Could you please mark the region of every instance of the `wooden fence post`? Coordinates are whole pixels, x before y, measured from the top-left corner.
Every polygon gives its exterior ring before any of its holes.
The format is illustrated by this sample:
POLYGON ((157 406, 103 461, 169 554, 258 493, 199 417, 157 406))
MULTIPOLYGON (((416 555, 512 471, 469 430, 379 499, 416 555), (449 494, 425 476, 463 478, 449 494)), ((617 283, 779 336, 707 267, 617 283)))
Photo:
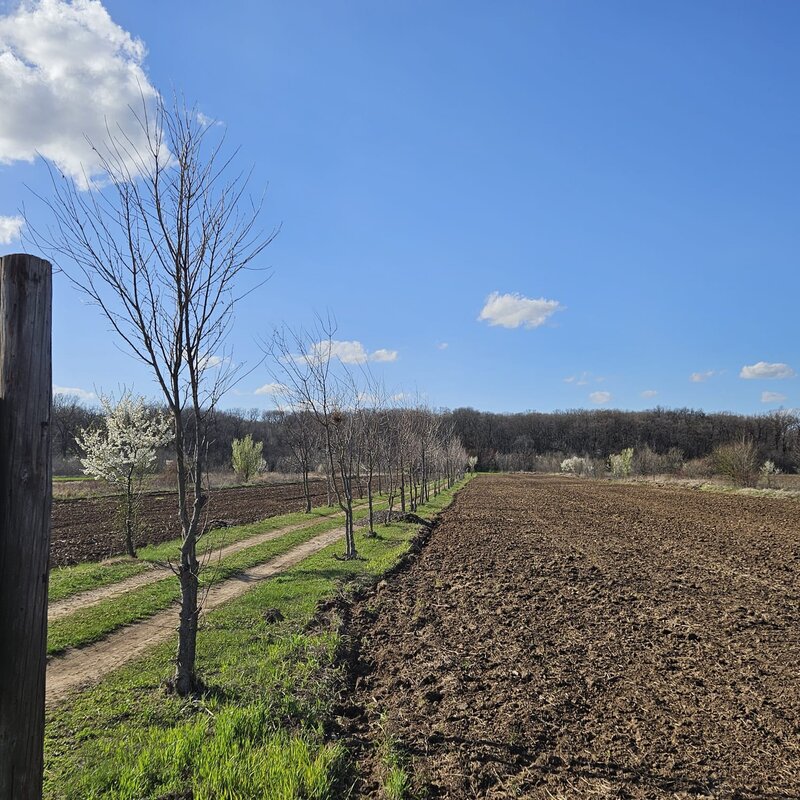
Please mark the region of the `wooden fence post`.
POLYGON ((51 364, 51 318, 52 273, 50 263, 34 256, 19 254, 0 257, 0 800, 40 800, 42 793, 48 570, 52 485, 50 442, 50 424, 52 389, 51 364))

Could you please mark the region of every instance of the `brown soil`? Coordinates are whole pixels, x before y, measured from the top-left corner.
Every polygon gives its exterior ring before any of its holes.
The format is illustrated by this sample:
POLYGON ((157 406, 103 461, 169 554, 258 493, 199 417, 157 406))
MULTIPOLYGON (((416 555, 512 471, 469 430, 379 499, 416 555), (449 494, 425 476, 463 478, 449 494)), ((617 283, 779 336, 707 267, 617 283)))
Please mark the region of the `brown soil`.
MULTIPOLYGON (((68 651, 62 656, 52 658, 48 661, 46 677, 46 706, 51 707, 61 702, 72 692, 97 682, 111 671, 145 653, 155 645, 175 635, 177 626, 176 607, 171 607, 142 622, 123 627, 97 643, 68 651)), ((344 535, 343 529, 335 529, 320 534, 265 563, 246 570, 228 580, 210 587, 203 605, 203 611, 207 612, 243 594, 256 584, 276 575, 335 542, 344 535)))
POLYGON ((458 497, 417 559, 352 608, 353 657, 351 702, 339 718, 358 760, 357 797, 383 798, 387 741, 393 741, 413 777, 413 791, 429 798, 733 798, 752 800, 800 797, 800 506, 797 502, 541 476, 486 476, 473 481, 458 497))
MULTIPOLYGON (((51 567, 63 566, 81 562, 101 560, 125 552, 117 518, 117 499, 112 496, 53 501, 50 559, 51 567)), ((272 516, 304 510, 304 497, 301 484, 293 483, 215 489, 211 494, 207 508, 208 518, 229 525, 247 524, 272 516)), ((179 538, 180 530, 176 507, 176 496, 174 492, 148 493, 144 498, 140 519, 141 529, 136 542, 139 547, 179 538)), ((327 501, 325 481, 315 481, 312 486, 314 504, 319 505, 327 501)))

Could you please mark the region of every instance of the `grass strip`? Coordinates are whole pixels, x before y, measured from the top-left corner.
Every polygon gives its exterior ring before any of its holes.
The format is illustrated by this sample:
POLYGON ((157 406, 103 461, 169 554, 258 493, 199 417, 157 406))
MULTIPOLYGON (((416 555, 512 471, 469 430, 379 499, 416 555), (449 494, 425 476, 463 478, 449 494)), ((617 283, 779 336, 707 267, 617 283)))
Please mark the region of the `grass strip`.
POLYGON ((152 565, 148 562, 125 557, 110 563, 96 562, 86 562, 72 566, 56 568, 51 570, 48 594, 48 602, 55 602, 92 589, 102 587, 116 583, 151 569, 152 565))
MULTIPOLYGON (((48 596, 49 602, 65 599, 75 594, 103 587, 148 570, 153 562, 165 562, 179 558, 181 539, 174 539, 163 543, 143 547, 139 550, 137 560, 124 557, 107 562, 88 562, 51 570, 48 596)), ((251 537, 285 527, 340 513, 338 506, 314 508, 311 513, 298 512, 271 517, 255 523, 211 530, 200 539, 199 545, 205 550, 221 548, 251 537)))
MULTIPOLYGON (((174 656, 175 640, 160 645, 148 655, 112 673, 106 680, 48 714, 45 750, 45 799, 50 800, 130 800, 191 796, 194 800, 266 798, 328 800, 333 797, 333 783, 344 767, 346 755, 340 744, 326 741, 323 724, 329 719, 339 683, 335 660, 339 637, 333 630, 309 625, 319 602, 330 597, 344 585, 381 575, 405 552, 417 529, 412 525, 378 526, 378 538, 357 537, 362 560, 346 562, 332 558, 341 545, 329 547, 207 615, 198 638, 198 665, 209 689, 201 699, 187 700, 165 692, 163 685, 174 656), (279 608, 284 621, 271 625, 264 620, 265 608, 279 608)), ((419 511, 431 515, 449 503, 452 493, 447 491, 419 511)))
MULTIPOLYGON (((176 603, 180 596, 178 582, 172 574, 163 579, 76 611, 70 615, 54 621, 48 627, 47 655, 55 656, 69 648, 89 645, 126 625, 146 619, 176 603)), ((290 532, 280 537, 246 549, 210 564, 201 574, 200 585, 206 587, 227 579, 239 572, 255 566, 283 554, 319 534, 342 525, 342 519, 333 517, 319 523, 290 532)), ((360 511, 355 514, 356 519, 363 519, 368 512, 360 511)), ((257 528, 259 524, 242 527, 257 528)))

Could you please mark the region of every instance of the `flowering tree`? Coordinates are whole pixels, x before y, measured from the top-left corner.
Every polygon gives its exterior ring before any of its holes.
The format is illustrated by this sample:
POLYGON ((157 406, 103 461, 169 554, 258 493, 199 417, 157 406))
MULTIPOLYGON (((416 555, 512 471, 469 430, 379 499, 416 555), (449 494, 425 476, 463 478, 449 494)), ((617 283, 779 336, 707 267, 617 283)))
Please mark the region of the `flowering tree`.
POLYGON ((121 514, 124 525, 124 537, 126 552, 135 558, 134 533, 136 515, 142 491, 144 477, 151 471, 155 463, 158 449, 171 441, 171 423, 163 414, 155 413, 147 406, 143 397, 136 397, 126 390, 116 404, 112 397, 100 397, 104 415, 101 428, 83 430, 78 438, 78 443, 86 455, 82 459, 84 472, 92 477, 104 480, 122 491, 121 514))

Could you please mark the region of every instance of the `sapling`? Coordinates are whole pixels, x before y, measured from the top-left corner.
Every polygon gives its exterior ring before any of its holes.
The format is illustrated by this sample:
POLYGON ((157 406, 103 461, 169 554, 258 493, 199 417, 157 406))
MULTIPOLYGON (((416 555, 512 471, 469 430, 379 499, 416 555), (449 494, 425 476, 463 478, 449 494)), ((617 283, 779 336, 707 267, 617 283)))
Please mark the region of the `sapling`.
POLYGON ((243 439, 234 439, 232 443, 232 466, 235 472, 244 483, 249 483, 252 477, 260 471, 264 462, 262 457, 263 443, 254 441, 251 434, 247 434, 243 439))

